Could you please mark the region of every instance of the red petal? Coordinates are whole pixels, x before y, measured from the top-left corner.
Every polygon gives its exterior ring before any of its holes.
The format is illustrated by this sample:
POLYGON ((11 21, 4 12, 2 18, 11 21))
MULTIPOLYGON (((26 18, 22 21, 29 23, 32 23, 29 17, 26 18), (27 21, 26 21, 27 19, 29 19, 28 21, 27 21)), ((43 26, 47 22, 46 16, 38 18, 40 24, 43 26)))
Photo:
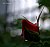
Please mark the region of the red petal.
POLYGON ((24 31, 24 27, 25 27, 29 30, 36 32, 39 32, 39 27, 36 25, 37 23, 34 24, 27 20, 22 20, 22 31, 24 31))

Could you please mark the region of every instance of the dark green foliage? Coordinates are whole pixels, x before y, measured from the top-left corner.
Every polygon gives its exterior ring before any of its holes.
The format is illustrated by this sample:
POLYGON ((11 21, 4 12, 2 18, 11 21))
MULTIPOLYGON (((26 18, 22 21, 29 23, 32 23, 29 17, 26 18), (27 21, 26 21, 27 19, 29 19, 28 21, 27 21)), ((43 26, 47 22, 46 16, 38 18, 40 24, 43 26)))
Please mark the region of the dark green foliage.
POLYGON ((50 0, 39 0, 38 3, 41 4, 42 7, 43 5, 47 7, 48 7, 48 8, 50 12, 50 0))
MULTIPOLYGON (((42 42, 41 44, 41 42, 37 43, 33 43, 30 41, 25 42, 21 37, 21 36, 12 37, 11 38, 10 33, 6 32, 5 32, 1 34, 0 32, 0 47, 30 47, 28 46, 33 47, 50 47, 50 38, 41 38, 42 42)), ((49 32, 48 31, 48 33, 49 33, 49 32)))
POLYGON ((21 29, 22 27, 22 19, 19 19, 15 20, 16 24, 15 23, 16 28, 21 29))
POLYGON ((39 42, 40 40, 39 33, 37 32, 38 33, 28 30, 25 28, 24 35, 25 39, 30 40, 28 41, 39 42))

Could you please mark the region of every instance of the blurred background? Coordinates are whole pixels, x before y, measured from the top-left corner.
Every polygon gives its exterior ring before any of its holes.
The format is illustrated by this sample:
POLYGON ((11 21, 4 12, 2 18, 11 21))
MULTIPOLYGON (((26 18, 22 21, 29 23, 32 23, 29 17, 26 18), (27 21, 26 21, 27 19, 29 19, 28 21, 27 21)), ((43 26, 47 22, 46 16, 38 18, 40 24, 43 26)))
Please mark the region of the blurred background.
MULTIPOLYGON (((17 37, 17 39, 15 40, 17 43, 20 43, 16 41, 16 40, 18 40, 18 37, 17 36, 20 36, 22 32, 22 24, 21 21, 22 19, 24 19, 24 17, 26 17, 27 19, 34 24, 35 23, 37 22, 37 19, 43 7, 45 8, 44 8, 39 21, 39 29, 41 34, 40 37, 45 39, 44 40, 47 39, 46 41, 48 40, 48 38, 50 38, 50 0, 0 0, 0 36, 2 39, 0 39, 0 41, 3 39, 3 41, 5 44, 8 43, 9 38, 12 37, 12 39, 15 39, 13 37, 17 37), (7 40, 7 37, 8 37, 8 40, 7 40), (25 16, 23 17, 23 16, 25 16), (5 36, 7 36, 5 37, 5 36), (4 39, 4 38, 6 38, 4 39), (36 18, 37 17, 37 18, 36 18), (5 34, 6 34, 6 35, 5 34), (6 41, 7 40, 7 41, 6 41)), ((16 47, 20 47, 21 46, 22 47, 21 45, 16 47)), ((15 44, 13 43, 15 45, 16 43, 15 44)), ((20 40, 19 40, 20 41, 20 40)), ((24 44, 25 45, 25 44, 24 44)))

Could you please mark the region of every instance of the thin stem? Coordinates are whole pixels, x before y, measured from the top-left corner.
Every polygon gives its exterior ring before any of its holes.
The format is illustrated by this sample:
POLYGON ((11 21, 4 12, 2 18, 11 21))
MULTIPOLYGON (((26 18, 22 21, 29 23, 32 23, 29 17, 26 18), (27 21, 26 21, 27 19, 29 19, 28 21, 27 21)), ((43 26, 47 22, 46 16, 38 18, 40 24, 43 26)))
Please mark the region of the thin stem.
POLYGON ((37 20, 37 26, 39 26, 39 20, 41 15, 44 8, 44 6, 40 13, 37 20))
POLYGON ((23 16, 27 21, 28 19, 27 18, 23 16))

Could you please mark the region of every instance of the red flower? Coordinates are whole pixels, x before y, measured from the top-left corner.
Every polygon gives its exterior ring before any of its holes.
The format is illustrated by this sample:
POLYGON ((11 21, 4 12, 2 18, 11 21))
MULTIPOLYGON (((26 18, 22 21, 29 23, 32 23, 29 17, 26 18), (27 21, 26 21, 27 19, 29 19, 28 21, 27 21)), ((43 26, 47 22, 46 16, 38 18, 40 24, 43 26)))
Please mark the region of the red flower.
MULTIPOLYGON (((27 20, 22 20, 22 36, 23 36, 23 38, 27 38, 28 40, 30 39, 29 34, 28 32, 38 32, 39 33, 39 27, 37 26, 37 23, 34 24, 27 20), (25 30, 25 27, 27 30, 25 30), (27 32, 27 31, 29 31, 27 32), (29 39, 28 38, 29 38, 29 39)), ((32 36, 32 35, 31 35, 32 36)))
POLYGON ((22 31, 24 31, 24 27, 25 27, 29 30, 36 32, 40 31, 39 30, 39 26, 38 28, 37 23, 34 24, 27 20, 22 20, 22 31))
POLYGON ((31 31, 34 32, 39 32, 39 26, 38 28, 37 23, 34 24, 27 20, 22 20, 22 35, 24 35, 24 32, 25 28, 26 28, 31 31))

